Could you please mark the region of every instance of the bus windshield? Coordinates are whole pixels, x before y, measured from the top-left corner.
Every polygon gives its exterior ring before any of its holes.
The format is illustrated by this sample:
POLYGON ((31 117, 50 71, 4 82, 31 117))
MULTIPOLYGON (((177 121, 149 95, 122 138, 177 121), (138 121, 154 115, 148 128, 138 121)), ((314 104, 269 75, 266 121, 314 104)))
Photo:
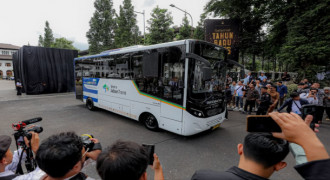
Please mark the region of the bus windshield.
POLYGON ((202 43, 196 43, 194 46, 193 53, 207 60, 207 62, 199 60, 196 60, 192 63, 191 72, 193 74, 192 85, 191 89, 193 94, 212 92, 220 92, 225 89, 225 82, 226 78, 227 68, 225 61, 226 54, 226 50, 220 47, 208 44, 202 43))

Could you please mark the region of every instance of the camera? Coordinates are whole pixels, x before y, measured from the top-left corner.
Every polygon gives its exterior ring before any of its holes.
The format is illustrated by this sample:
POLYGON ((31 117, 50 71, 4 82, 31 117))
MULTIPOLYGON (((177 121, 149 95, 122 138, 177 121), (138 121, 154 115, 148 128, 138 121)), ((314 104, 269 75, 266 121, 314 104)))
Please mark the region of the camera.
POLYGON ((82 136, 81 134, 81 139, 83 143, 83 147, 84 146, 86 151, 90 152, 94 150, 94 146, 95 144, 92 140, 91 142, 91 138, 94 138, 94 136, 89 134, 83 134, 82 136))
POLYGON ((32 119, 26 120, 23 121, 18 123, 14 123, 12 124, 12 128, 16 131, 18 131, 14 133, 14 136, 16 140, 18 143, 18 145, 22 145, 22 142, 24 145, 24 137, 26 137, 29 141, 32 137, 32 134, 28 133, 33 131, 34 132, 39 133, 43 132, 43 128, 39 126, 35 126, 27 130, 25 130, 25 128, 27 125, 42 121, 42 119, 41 117, 37 117, 32 119))
MULTIPOLYGON (((43 119, 40 117, 22 121, 18 123, 14 123, 12 124, 12 128, 16 131, 18 131, 13 134, 14 135, 15 141, 18 150, 19 146, 24 152, 25 150, 26 156, 25 165, 27 172, 31 172, 36 169, 37 165, 37 164, 33 156, 33 153, 30 147, 27 146, 24 141, 24 137, 25 137, 29 140, 31 140, 32 136, 33 135, 28 132, 32 132, 41 133, 43 130, 43 128, 39 126, 35 126, 26 130, 26 126, 30 124, 36 123, 41 121, 43 119)), ((16 174, 23 174, 23 170, 21 162, 23 155, 23 153, 21 153, 19 160, 17 165, 16 174)))

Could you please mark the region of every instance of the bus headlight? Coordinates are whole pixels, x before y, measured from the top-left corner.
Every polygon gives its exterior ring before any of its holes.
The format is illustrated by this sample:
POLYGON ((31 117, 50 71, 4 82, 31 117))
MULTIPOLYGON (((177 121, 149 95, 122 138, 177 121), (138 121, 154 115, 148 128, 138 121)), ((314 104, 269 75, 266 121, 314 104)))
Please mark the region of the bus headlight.
POLYGON ((204 117, 204 113, 202 111, 192 108, 191 107, 192 114, 193 114, 198 117, 204 117))

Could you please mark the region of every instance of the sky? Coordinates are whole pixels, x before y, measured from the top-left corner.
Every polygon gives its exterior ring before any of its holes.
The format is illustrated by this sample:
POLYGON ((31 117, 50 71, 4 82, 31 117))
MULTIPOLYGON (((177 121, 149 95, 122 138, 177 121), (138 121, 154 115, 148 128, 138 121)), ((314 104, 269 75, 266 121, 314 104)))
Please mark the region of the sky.
MULTIPOLYGON (((5 43, 20 46, 29 44, 35 47, 38 43, 38 36, 44 34, 45 20, 49 22, 55 38, 64 37, 74 42, 74 46, 80 50, 84 50, 88 48, 88 42, 86 37, 86 33, 89 29, 89 22, 95 10, 94 7, 94 0, 0 0, 0 43, 5 43)), ((132 3, 136 11, 142 12, 144 9, 146 13, 146 26, 148 25, 147 20, 151 18, 152 9, 157 6, 168 9, 173 17, 174 25, 181 26, 184 13, 168 5, 173 4, 191 14, 193 19, 193 26, 196 27, 207 0, 132 0, 132 3)), ((137 14, 138 27, 143 35, 143 14, 137 14)), ((122 3, 123 0, 113 0, 114 6, 116 13, 119 13, 119 7, 122 3)))

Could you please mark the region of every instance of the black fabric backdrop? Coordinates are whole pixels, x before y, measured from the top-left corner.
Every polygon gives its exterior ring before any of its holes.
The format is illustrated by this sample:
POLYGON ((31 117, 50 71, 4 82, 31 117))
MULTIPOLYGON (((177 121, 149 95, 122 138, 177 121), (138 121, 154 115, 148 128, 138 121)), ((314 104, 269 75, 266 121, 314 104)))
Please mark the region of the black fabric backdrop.
POLYGON ((18 52, 13 55, 13 64, 15 76, 15 83, 19 79, 21 80, 23 87, 22 91, 28 94, 58 93, 65 92, 71 92, 75 90, 74 83, 74 71, 73 60, 79 53, 75 50, 59 49, 28 46, 23 46, 18 52))

